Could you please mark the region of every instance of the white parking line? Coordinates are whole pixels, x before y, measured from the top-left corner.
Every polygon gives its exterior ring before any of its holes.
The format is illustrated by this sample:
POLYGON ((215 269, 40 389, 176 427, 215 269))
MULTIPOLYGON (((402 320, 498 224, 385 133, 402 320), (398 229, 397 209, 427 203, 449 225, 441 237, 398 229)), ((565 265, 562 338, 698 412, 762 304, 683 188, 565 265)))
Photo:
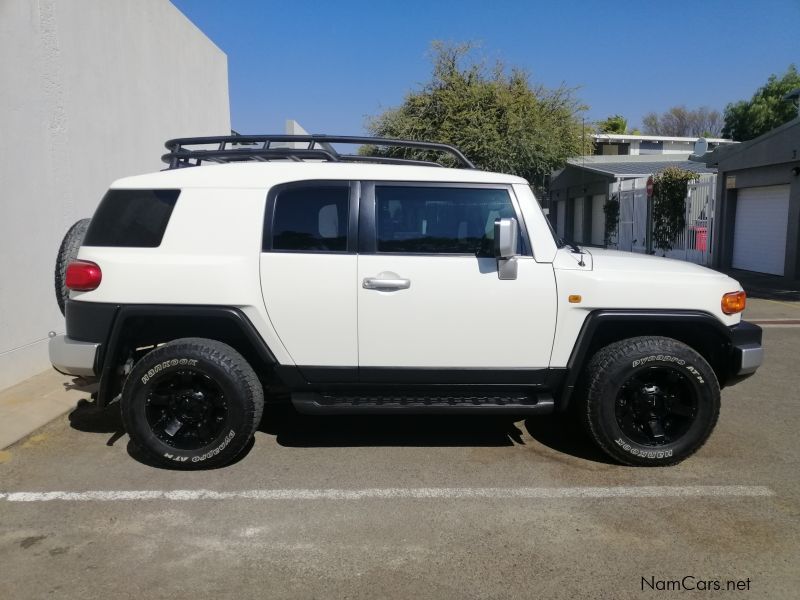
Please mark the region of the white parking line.
POLYGON ((0 499, 9 502, 85 501, 107 502, 112 501, 155 500, 179 501, 244 499, 249 500, 352 500, 375 499, 534 499, 581 498, 664 498, 687 497, 762 497, 775 495, 774 491, 765 486, 641 486, 548 488, 542 487, 498 488, 378 488, 356 489, 265 489, 230 491, 196 490, 85 491, 81 492, 56 491, 42 492, 10 492, 0 493, 0 499))

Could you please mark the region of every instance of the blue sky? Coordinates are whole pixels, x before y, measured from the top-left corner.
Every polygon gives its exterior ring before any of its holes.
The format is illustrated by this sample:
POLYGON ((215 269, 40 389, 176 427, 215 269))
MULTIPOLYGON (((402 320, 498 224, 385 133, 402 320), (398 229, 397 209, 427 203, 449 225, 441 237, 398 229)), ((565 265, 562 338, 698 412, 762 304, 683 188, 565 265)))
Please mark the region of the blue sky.
POLYGON ((427 80, 430 73, 429 50, 431 40, 480 42, 483 56, 527 69, 533 81, 552 87, 563 83, 580 88, 577 94, 590 108, 585 117, 592 121, 618 112, 628 118, 630 127, 638 125, 644 113, 682 104, 692 107, 705 105, 722 110, 728 102, 750 97, 771 73, 782 73, 792 61, 800 66, 800 0, 588 1, 520 1, 348 0, 324 1, 220 0, 173 0, 174 4, 228 55, 232 127, 243 133, 282 133, 285 118, 298 119, 310 132, 346 135, 364 133, 365 118, 402 102, 404 95, 427 80))

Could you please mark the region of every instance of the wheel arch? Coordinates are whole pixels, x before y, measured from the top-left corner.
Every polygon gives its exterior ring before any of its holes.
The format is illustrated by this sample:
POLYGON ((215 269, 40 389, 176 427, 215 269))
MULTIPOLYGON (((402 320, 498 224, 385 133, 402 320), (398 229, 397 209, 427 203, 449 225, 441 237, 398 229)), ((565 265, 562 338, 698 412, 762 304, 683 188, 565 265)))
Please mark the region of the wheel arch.
POLYGON ((632 337, 649 335, 669 337, 684 343, 696 351, 707 361, 714 371, 722 388, 731 375, 729 370, 731 347, 730 330, 712 314, 701 311, 615 310, 597 310, 588 315, 580 331, 568 362, 565 380, 557 395, 559 411, 566 411, 586 365, 597 350, 612 343, 632 337))
POLYGON ((152 305, 123 305, 118 308, 101 359, 102 368, 98 393, 98 405, 103 406, 109 403, 121 390, 124 379, 120 369, 129 356, 139 348, 147 348, 183 338, 205 338, 225 343, 238 351, 265 382, 272 377, 274 367, 278 362, 274 355, 245 314, 235 307, 216 306, 152 305))

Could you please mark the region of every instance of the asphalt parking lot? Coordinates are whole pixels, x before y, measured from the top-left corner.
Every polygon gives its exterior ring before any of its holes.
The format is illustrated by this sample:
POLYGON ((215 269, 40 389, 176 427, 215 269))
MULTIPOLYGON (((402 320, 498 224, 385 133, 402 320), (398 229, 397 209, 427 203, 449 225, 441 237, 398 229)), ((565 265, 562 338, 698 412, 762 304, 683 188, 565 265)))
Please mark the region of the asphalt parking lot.
POLYGON ((115 411, 99 413, 86 403, 0 454, 0 598, 184 598, 577 598, 669 597, 680 593, 663 582, 679 580, 702 597, 796 598, 800 580, 800 451, 797 446, 800 327, 765 328, 766 363, 756 376, 724 392, 720 423, 709 442, 695 457, 672 469, 638 469, 610 464, 573 429, 552 417, 525 421, 477 418, 310 418, 284 410, 269 410, 251 449, 238 463, 221 470, 189 473, 152 468, 134 459, 115 411), (703 591, 704 582, 719 581, 723 591, 703 591), (726 592, 728 580, 740 589, 726 592))

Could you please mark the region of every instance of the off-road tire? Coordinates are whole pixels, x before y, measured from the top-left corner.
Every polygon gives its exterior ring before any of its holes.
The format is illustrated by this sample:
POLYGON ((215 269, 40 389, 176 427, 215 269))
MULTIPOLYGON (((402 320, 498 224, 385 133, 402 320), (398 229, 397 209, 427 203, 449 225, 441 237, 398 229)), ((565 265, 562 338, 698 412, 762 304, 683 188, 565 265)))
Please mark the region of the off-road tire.
POLYGON ((201 338, 184 338, 169 342, 151 351, 136 364, 124 383, 121 400, 121 410, 123 422, 132 442, 150 461, 170 468, 187 470, 208 469, 223 466, 234 460, 250 442, 261 419, 264 403, 263 388, 254 370, 235 349, 218 341, 201 338), (178 378, 187 373, 192 377, 201 377, 217 385, 226 406, 224 421, 219 434, 202 447, 187 449, 176 448, 160 439, 157 430, 148 420, 148 405, 157 386, 163 386, 166 378, 178 378))
POLYGON ((720 408, 720 387, 714 371, 703 357, 687 345, 672 338, 653 336, 630 338, 608 345, 597 352, 589 362, 585 375, 586 389, 581 414, 586 429, 602 450, 616 461, 633 466, 667 466, 676 464, 690 456, 702 447, 716 425, 720 408), (693 420, 686 431, 676 439, 663 445, 641 444, 624 432, 617 418, 617 398, 623 387, 635 375, 648 376, 641 373, 647 369, 657 373, 659 368, 664 372, 674 371, 688 390, 694 390, 696 406, 693 420))
POLYGON ((65 305, 66 301, 69 297, 69 291, 65 286, 66 270, 69 263, 76 259, 79 250, 82 244, 91 219, 86 218, 78 221, 72 225, 65 235, 62 241, 58 251, 55 267, 54 277, 55 293, 57 302, 62 315, 65 314, 65 305))

